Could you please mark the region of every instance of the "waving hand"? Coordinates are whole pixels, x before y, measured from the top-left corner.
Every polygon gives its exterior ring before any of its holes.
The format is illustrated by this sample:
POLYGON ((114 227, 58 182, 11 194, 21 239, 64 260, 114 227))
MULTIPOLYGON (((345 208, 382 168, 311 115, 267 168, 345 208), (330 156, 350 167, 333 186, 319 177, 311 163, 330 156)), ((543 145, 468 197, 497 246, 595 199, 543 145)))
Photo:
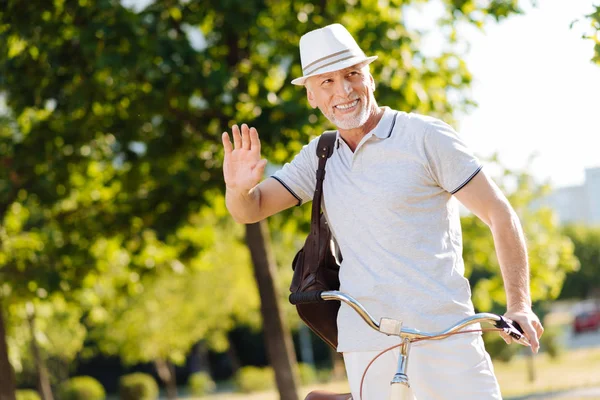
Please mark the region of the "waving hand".
POLYGON ((254 128, 249 128, 246 124, 242 124, 241 131, 237 125, 232 126, 233 145, 232 146, 228 132, 223 132, 222 139, 225 152, 223 169, 225 182, 228 189, 241 193, 246 193, 249 191, 261 181, 267 161, 266 159, 262 159, 260 154, 261 148, 257 130, 254 128))

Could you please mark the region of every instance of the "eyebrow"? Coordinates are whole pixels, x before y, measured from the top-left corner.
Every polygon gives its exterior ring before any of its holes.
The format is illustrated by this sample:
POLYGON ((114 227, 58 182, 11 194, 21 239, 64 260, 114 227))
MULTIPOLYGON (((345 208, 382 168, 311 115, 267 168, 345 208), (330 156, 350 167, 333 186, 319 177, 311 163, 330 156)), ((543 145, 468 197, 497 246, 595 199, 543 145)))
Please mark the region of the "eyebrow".
MULTIPOLYGON (((353 67, 348 67, 342 70, 336 71, 334 72, 340 72, 344 75, 351 72, 355 71, 359 71, 362 69, 355 66, 351 66, 353 67)), ((328 79, 330 79, 334 74, 335 73, 332 72, 323 74, 322 75, 319 79, 322 81, 328 79)))

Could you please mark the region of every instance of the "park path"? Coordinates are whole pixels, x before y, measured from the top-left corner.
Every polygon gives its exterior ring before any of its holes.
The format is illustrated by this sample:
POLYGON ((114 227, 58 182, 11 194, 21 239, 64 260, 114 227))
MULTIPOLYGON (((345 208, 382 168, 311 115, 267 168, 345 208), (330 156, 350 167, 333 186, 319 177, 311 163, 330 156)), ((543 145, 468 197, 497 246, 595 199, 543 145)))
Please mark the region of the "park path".
POLYGON ((583 400, 600 399, 600 387, 592 387, 590 388, 582 388, 564 391, 556 392, 551 392, 539 393, 523 396, 506 398, 503 400, 540 400, 544 399, 563 400, 583 400))

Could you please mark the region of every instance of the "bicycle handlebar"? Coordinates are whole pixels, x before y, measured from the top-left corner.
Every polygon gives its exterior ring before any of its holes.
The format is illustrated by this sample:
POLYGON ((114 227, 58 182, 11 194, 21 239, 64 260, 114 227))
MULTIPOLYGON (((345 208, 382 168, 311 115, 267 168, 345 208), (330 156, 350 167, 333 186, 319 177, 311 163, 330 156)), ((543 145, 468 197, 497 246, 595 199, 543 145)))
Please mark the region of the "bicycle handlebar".
POLYGON ((439 332, 423 332, 415 329, 402 327, 401 321, 388 318, 382 318, 378 323, 358 301, 348 294, 338 291, 313 291, 301 293, 292 293, 289 297, 290 304, 302 304, 336 300, 343 302, 348 305, 357 312, 368 325, 375 330, 384 334, 406 338, 411 341, 426 339, 431 340, 439 340, 457 332, 469 325, 482 322, 487 322, 502 330, 513 338, 518 343, 527 346, 531 346, 518 323, 510 321, 503 317, 495 314, 487 313, 481 313, 475 314, 460 321, 446 330, 439 332))

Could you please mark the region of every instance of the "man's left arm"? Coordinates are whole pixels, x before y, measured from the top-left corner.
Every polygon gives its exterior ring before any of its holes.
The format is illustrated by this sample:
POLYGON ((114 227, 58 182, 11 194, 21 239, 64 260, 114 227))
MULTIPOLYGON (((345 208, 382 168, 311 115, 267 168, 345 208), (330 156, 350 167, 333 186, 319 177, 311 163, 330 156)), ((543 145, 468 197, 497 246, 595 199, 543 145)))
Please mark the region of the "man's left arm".
MULTIPOLYGON (((485 223, 491 230, 498 259, 503 277, 507 300, 507 308, 506 317, 519 323, 530 342, 533 352, 537 353, 539 346, 539 340, 544 330, 539 319, 532 310, 531 305, 528 259, 524 236, 519 219, 509 202, 495 183, 482 170, 466 185, 454 194, 459 201, 485 223)), ((505 340, 510 343, 510 337, 502 335, 505 340)))

